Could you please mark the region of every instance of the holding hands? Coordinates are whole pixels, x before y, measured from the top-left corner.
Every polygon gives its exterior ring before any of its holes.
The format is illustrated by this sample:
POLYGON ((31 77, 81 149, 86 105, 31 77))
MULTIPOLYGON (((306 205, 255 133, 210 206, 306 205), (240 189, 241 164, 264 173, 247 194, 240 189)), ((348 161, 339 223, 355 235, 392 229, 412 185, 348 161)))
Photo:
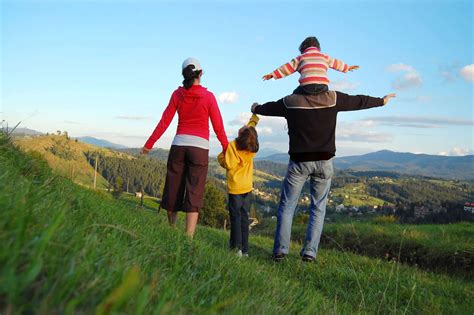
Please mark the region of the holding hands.
POLYGON ((253 103, 251 106, 251 112, 254 113, 255 108, 260 105, 257 103, 253 103))

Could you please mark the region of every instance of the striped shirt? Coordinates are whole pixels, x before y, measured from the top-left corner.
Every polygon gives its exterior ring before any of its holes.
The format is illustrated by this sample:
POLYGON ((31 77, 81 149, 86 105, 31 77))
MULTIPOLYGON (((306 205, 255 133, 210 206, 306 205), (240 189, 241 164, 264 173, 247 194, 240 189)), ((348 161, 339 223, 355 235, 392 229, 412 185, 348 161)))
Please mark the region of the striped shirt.
POLYGON ((347 72, 349 70, 349 66, 341 61, 320 52, 319 48, 313 47, 308 47, 303 53, 272 72, 272 74, 275 79, 279 79, 289 75, 297 71, 301 74, 299 80, 300 85, 317 84, 329 85, 329 80, 327 76, 327 70, 330 68, 343 72, 347 72))

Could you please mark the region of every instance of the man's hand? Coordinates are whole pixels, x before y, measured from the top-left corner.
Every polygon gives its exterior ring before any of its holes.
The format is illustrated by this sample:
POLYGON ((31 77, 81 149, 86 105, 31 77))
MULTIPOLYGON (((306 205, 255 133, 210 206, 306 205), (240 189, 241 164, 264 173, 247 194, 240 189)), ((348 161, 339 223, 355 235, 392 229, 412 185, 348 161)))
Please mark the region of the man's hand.
POLYGON ((351 71, 359 69, 359 66, 355 65, 351 66, 349 66, 348 71, 351 71))
POLYGON ((141 151, 140 150, 140 155, 147 155, 148 154, 150 150, 144 147, 143 147, 141 151))
POLYGON ((262 78, 264 81, 269 80, 273 78, 273 74, 267 74, 262 77, 262 78))
POLYGON ((259 104, 257 103, 253 103, 251 107, 251 112, 254 113, 256 113, 254 111, 257 106, 259 106, 259 104))
POLYGON ((394 93, 390 93, 392 94, 385 95, 383 98, 384 105, 386 105, 391 99, 396 97, 396 94, 394 93))

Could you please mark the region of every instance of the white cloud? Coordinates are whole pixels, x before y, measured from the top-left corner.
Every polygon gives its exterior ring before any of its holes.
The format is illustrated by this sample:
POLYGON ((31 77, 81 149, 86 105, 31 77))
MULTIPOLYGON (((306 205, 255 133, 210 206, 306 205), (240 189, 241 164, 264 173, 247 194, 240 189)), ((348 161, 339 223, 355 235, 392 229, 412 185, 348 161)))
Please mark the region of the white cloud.
MULTIPOLYGON (((272 140, 279 139, 287 142, 287 134, 286 119, 279 117, 259 116, 260 119, 256 129, 259 135, 269 137, 270 135, 272 140)), ((232 127, 225 128, 227 133, 229 137, 233 137, 237 136, 238 130, 243 126, 247 124, 252 114, 249 112, 243 112, 229 122, 228 125, 232 127)))
POLYGON ((457 74, 459 71, 459 65, 456 63, 451 63, 453 64, 441 65, 439 67, 439 72, 441 76, 444 80, 444 83, 454 82, 456 80, 457 74))
POLYGON ((386 69, 388 72, 392 72, 396 73, 400 72, 405 73, 400 77, 399 77, 392 83, 392 87, 398 90, 405 89, 413 87, 418 87, 422 85, 422 79, 420 74, 416 70, 413 66, 401 63, 389 65, 386 69))
POLYGON ((471 65, 467 65, 462 68, 459 73, 465 80, 470 82, 474 82, 474 64, 469 64, 471 65))
POLYGON ((396 63, 398 64, 393 64, 388 66, 386 70, 390 72, 414 72, 416 71, 414 67, 413 66, 401 63, 396 63))
POLYGON ((259 135, 264 135, 269 136, 267 135, 272 135, 273 131, 274 130, 270 127, 257 127, 257 131, 259 135))
POLYGON ((374 131, 370 131, 371 127, 375 126, 377 124, 373 121, 369 120, 360 120, 362 121, 350 122, 340 122, 337 126, 336 137, 337 135, 337 141, 344 142, 369 142, 374 143, 387 142, 391 142, 393 138, 391 134, 374 131))
POLYGON ((412 116, 379 116, 377 117, 371 117, 360 121, 369 122, 375 124, 390 126, 402 127, 421 128, 439 128, 447 126, 474 126, 474 120, 459 118, 442 117, 412 116))
POLYGON ((440 74, 445 80, 445 82, 449 82, 454 81, 455 78, 454 77, 450 71, 446 70, 442 70, 441 69, 440 74))
POLYGON ((399 90, 405 89, 413 87, 418 87, 422 85, 422 81, 421 77, 418 73, 414 72, 412 73, 408 73, 404 74, 401 78, 397 78, 392 84, 392 88, 399 90))
POLYGON ((438 153, 438 155, 447 156, 461 156, 470 155, 474 154, 474 151, 471 149, 464 148, 458 147, 453 147, 451 150, 447 151, 442 151, 438 153))
POLYGON ((244 112, 246 113, 241 113, 236 117, 233 120, 229 121, 229 125, 234 126, 242 126, 246 124, 249 120, 252 114, 248 112, 244 112))
POLYGON ((226 104, 226 103, 228 104, 237 102, 239 98, 239 95, 235 92, 231 91, 233 92, 224 92, 219 94, 218 99, 220 103, 226 104))
POLYGON ((346 80, 342 80, 340 81, 332 81, 330 84, 330 89, 333 90, 344 91, 349 92, 354 90, 361 84, 357 82, 350 82, 346 80))

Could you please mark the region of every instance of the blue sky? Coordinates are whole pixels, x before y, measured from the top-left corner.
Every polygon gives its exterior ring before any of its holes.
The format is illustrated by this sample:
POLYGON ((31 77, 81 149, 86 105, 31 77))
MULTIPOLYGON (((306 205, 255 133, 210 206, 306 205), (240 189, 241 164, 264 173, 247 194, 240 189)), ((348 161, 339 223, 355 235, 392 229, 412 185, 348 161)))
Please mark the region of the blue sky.
MULTIPOLYGON (((473 105, 474 101, 473 30, 473 1, 380 1, 240 2, 74 1, 1 1, 1 119, 13 124, 21 120, 26 127, 44 132, 66 129, 72 136, 92 136, 135 147, 142 146, 161 116, 172 92, 181 82, 180 65, 189 55, 198 58, 205 71, 202 84, 216 94, 230 139, 248 116, 251 103, 275 100, 290 93, 297 85, 298 74, 276 81, 262 81, 261 77, 297 55, 299 43, 308 35, 317 36, 325 53, 362 68, 347 75, 330 70, 331 88, 354 94, 381 96, 394 91, 399 97, 384 108, 339 114, 337 136, 338 155, 358 154, 383 149, 398 151, 458 155, 473 153, 473 105)), ((286 151, 288 142, 284 119, 263 118, 259 127, 261 146, 286 151)), ((175 121, 155 146, 168 148, 175 132, 177 116, 175 121)), ((218 150, 217 141, 212 137, 213 152, 218 150)))

